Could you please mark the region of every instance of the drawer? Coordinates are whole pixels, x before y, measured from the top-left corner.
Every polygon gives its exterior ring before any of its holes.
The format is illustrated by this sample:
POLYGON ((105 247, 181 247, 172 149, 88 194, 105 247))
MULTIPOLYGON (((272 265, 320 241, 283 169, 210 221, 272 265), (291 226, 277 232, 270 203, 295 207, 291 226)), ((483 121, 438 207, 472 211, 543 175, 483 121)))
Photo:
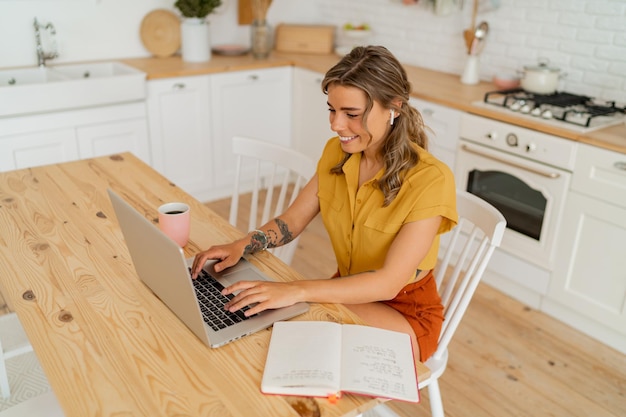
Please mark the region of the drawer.
POLYGON ((581 144, 577 153, 574 172, 572 178, 571 188, 581 193, 603 200, 621 207, 626 207, 626 154, 624 154, 583 144, 581 144))

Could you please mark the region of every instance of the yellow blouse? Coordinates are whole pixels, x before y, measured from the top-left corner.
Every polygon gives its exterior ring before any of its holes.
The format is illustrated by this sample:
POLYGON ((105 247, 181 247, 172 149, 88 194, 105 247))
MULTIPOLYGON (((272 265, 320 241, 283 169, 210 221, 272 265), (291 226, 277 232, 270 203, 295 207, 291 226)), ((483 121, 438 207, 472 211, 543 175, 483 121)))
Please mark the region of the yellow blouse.
MULTIPOLYGON (((391 244, 402 226, 407 223, 440 215, 443 220, 433 245, 418 267, 421 271, 433 269, 436 263, 439 245, 439 235, 453 228, 457 221, 455 184, 453 174, 448 167, 425 150, 418 147, 420 162, 408 172, 399 193, 389 206, 383 207, 383 195, 373 182, 382 176, 382 168, 373 179, 358 187, 358 182, 361 153, 353 154, 343 166, 344 175, 330 174, 330 169, 342 160, 344 154, 337 137, 328 140, 317 168, 319 183, 318 195, 322 218, 332 243, 341 277, 348 275, 381 268, 391 244)), ((411 281, 414 277, 407 277, 407 282, 411 281)))

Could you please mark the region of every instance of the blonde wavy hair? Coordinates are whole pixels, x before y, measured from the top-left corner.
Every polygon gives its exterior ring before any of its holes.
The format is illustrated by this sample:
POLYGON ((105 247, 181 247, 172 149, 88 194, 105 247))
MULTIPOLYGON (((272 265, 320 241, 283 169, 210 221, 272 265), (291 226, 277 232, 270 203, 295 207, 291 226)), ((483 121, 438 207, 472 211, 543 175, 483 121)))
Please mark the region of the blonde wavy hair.
MULTIPOLYGON (((385 108, 392 109, 398 114, 383 144, 381 151, 384 163, 384 172, 377 185, 384 195, 384 206, 388 206, 396 197, 402 184, 404 175, 420 161, 414 143, 427 150, 428 141, 422 116, 409 102, 411 86, 404 68, 388 49, 382 46, 364 46, 355 48, 326 73, 321 85, 323 92, 328 95, 329 85, 337 85, 354 87, 363 91, 368 99, 363 118, 363 127, 371 135, 367 127, 367 119, 375 101, 385 108)), ((331 169, 331 173, 343 175, 342 168, 351 155, 345 152, 344 159, 331 169)))

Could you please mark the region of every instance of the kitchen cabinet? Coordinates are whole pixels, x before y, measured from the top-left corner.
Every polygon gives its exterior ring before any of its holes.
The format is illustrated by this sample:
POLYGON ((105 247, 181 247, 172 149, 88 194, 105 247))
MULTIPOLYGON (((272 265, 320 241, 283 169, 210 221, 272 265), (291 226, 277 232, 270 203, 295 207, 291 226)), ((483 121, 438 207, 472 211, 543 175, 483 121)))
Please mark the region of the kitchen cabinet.
MULTIPOLYGON (((211 78, 212 147, 212 158, 214 169, 215 188, 213 192, 213 199, 229 196, 233 188, 236 158, 232 152, 231 138, 237 135, 255 138, 286 146, 292 146, 292 67, 277 67, 272 68, 214 74, 211 78)), ((253 178, 252 166, 247 169, 243 168, 242 175, 244 180, 253 178)))
POLYGON ((206 200, 213 186, 213 153, 211 147, 210 75, 201 75, 151 80, 147 82, 147 102, 153 167, 177 185, 201 201, 206 200))
POLYGON ((460 129, 461 111, 412 97, 409 103, 419 110, 428 129, 429 143, 428 147, 430 152, 436 157, 448 165, 454 173, 455 165, 455 157, 460 134, 460 129))
POLYGON ((76 142, 74 129, 70 128, 62 128, 53 130, 22 133, 13 135, 4 135, 0 136, 0 171, 7 171, 11 170, 63 162, 79 159, 78 148, 76 142))
POLYGON ((542 306, 542 310, 626 354, 626 258, 624 250, 626 239, 626 155, 582 144, 577 154, 576 163, 568 196, 558 243, 555 268, 548 294, 542 306))
POLYGON ((44 165, 109 154, 130 151, 146 162, 150 164, 149 140, 147 130, 145 102, 141 101, 100 107, 6 118, 0 119, 0 171, 4 171, 35 166, 44 165))
POLYGON ((145 119, 141 118, 113 123, 98 124, 78 127, 76 131, 78 143, 79 154, 81 158, 95 157, 100 156, 129 151, 144 161, 150 161, 148 130, 147 124, 145 119))
POLYGON ((325 74, 301 68, 295 67, 293 74, 293 147, 317 161, 320 157, 326 142, 337 134, 330 129, 329 114, 327 102, 327 96, 321 91, 321 83, 325 74))

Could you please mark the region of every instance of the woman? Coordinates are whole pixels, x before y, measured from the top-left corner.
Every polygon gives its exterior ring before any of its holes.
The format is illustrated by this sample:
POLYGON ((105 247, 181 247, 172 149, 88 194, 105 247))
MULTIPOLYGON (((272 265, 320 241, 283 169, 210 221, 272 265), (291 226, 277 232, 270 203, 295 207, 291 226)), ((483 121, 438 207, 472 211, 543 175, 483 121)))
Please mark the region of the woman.
POLYGON ((256 303, 246 314, 251 315, 267 309, 287 306, 301 301, 339 303, 345 304, 369 325, 407 333, 412 337, 415 356, 423 362, 435 352, 443 318, 441 304, 432 273, 436 260, 440 234, 451 229, 457 222, 454 178, 448 167, 426 152, 427 140, 421 115, 409 104, 410 85, 403 67, 386 48, 378 46, 356 47, 326 74, 321 86, 328 97, 330 128, 338 134, 327 143, 314 176, 284 213, 241 239, 229 244, 212 247, 196 256, 192 270, 195 277, 207 260, 217 259, 216 270, 220 271, 237 263, 241 256, 288 243, 300 234, 319 212, 331 239, 339 270, 333 279, 295 281, 286 283, 270 282, 240 282, 225 289, 226 294, 240 291, 226 307, 231 311, 256 303))

